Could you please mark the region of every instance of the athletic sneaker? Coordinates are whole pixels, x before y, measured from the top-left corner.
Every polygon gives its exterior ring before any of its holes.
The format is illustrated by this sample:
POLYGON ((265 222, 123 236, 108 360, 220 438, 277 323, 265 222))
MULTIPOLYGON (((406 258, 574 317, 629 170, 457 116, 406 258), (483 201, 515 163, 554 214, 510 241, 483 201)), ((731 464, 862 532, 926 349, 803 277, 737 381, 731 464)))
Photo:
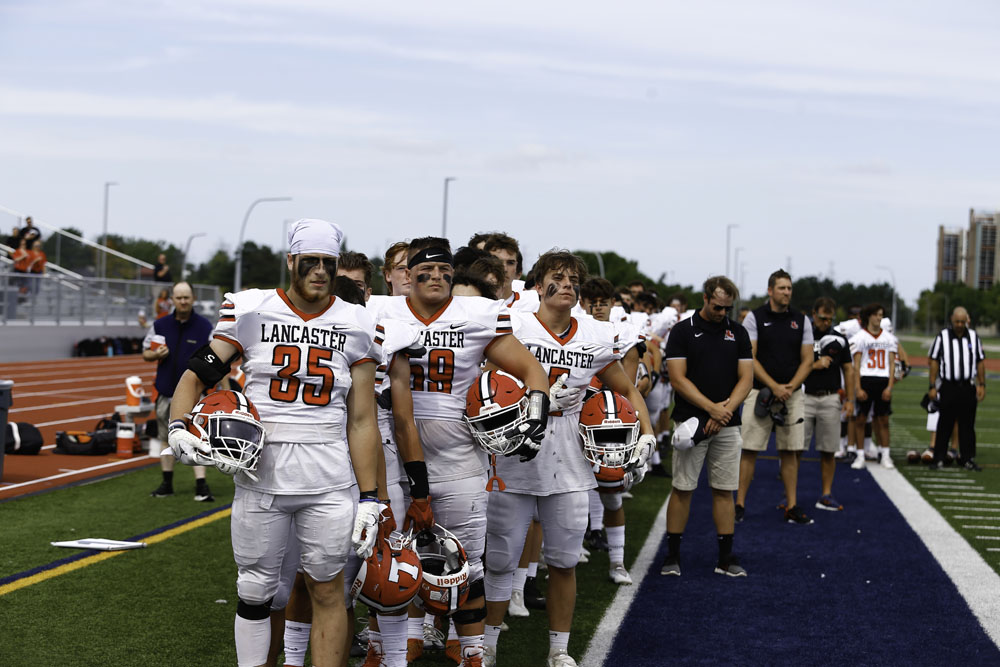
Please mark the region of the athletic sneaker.
POLYGON ((565 649, 559 649, 550 652, 546 665, 549 667, 577 667, 577 663, 568 653, 565 649))
POLYGON ((483 667, 496 667, 497 659, 496 647, 484 646, 482 658, 482 663, 483 667))
POLYGON ((428 623, 424 623, 422 627, 423 635, 423 646, 425 650, 441 650, 445 648, 445 643, 446 635, 432 624, 428 623))
POLYGON ((724 559, 720 559, 717 564, 714 571, 716 574, 720 574, 732 577, 747 577, 747 572, 739 563, 739 558, 731 554, 724 559))
POLYGON ((679 563, 679 556, 672 556, 668 555, 664 560, 661 566, 660 575, 678 576, 682 575, 679 563))
POLYGON ((361 631, 357 633, 353 636, 351 646, 349 650, 349 655, 352 657, 367 657, 369 647, 368 636, 368 627, 364 627, 361 631))
POLYGON ((502 622, 500 626, 501 633, 502 632, 507 631, 510 629, 507 623, 506 622, 502 622))
POLYGON ((851 469, 860 470, 865 469, 866 465, 866 461, 865 454, 861 451, 859 451, 854 461, 851 465, 851 469))
POLYGON ((882 454, 880 463, 883 468, 888 469, 896 469, 894 464, 889 453, 886 452, 882 454))
POLYGON ((964 467, 967 470, 978 472, 982 471, 981 467, 975 463, 974 459, 970 459, 965 462, 964 467))
POLYGON ((613 565, 609 571, 609 577, 612 582, 621 585, 632 585, 633 581, 629 573, 622 563, 611 564, 613 565))
POLYGON ((784 518, 785 522, 803 525, 808 525, 813 523, 813 520, 807 517, 799 506, 797 505, 785 511, 784 518))
POLYGON ((150 495, 153 497, 160 498, 172 496, 175 495, 171 484, 165 481, 164 480, 150 495))
POLYGON ((622 499, 625 500, 634 498, 633 494, 631 492, 627 491, 622 491, 621 494, 622 499))
POLYGON ((524 603, 524 595, 522 591, 513 590, 511 594, 511 598, 508 607, 508 614, 513 617, 527 617, 531 614, 524 603))
POLYGON ((546 609, 546 598, 538 589, 535 577, 527 577, 525 581, 524 589, 523 593, 525 606, 529 609, 535 609, 542 610, 546 609))
POLYGON ((194 500, 198 502, 215 502, 206 481, 200 480, 196 485, 194 500))
POLYGON ((589 563, 590 558, 590 551, 584 547, 581 547, 581 554, 578 563, 582 564, 589 563))
POLYGON ((745 507, 736 503, 735 508, 735 523, 741 523, 744 521, 745 511, 745 507))
POLYGON ((586 534, 584 544, 592 551, 608 551, 609 547, 606 537, 604 535, 602 530, 591 530, 586 534))
POLYGON ((820 496, 815 505, 817 509, 832 511, 843 511, 843 506, 830 494, 820 496))

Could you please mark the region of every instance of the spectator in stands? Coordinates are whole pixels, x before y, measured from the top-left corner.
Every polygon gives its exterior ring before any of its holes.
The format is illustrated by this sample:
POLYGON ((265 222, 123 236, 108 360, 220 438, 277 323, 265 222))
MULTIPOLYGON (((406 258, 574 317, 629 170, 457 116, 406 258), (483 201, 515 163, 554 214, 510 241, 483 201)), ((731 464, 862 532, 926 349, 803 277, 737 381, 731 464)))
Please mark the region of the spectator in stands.
POLYGON ((158 282, 173 283, 172 276, 169 265, 166 262, 166 256, 164 253, 160 253, 157 258, 157 262, 154 267, 153 272, 153 280, 158 282))
POLYGON ((28 276, 31 259, 31 255, 24 239, 18 239, 11 257, 13 264, 13 270, 16 275, 14 278, 14 283, 22 294, 28 293, 28 276))
POLYGON ((13 226, 11 234, 6 242, 8 246, 9 246, 13 249, 17 249, 20 239, 20 228, 17 226, 13 226))
MULTIPOLYGON (((172 290, 173 312, 156 320, 143 341, 143 360, 157 363, 155 386, 157 392, 156 409, 158 434, 165 439, 168 429, 171 399, 180 378, 187 369, 190 357, 199 349, 209 342, 213 327, 211 322, 193 311, 194 300, 191 285, 183 281, 174 285, 172 290), (163 344, 154 344, 154 336, 162 336, 163 344)), ((173 496, 173 477, 174 459, 166 448, 168 454, 160 457, 163 480, 160 486, 151 493, 154 498, 173 496)), ((194 466, 196 485, 194 500, 201 502, 215 501, 206 482, 206 467, 194 466)))
POLYGON ((154 320, 169 315, 173 307, 171 300, 169 291, 167 288, 163 288, 160 292, 155 301, 153 310, 154 314, 154 320))
POLYGON ((34 242, 41 239, 41 233, 39 229, 33 225, 32 218, 29 216, 25 218, 25 224, 20 230, 20 234, 19 238, 26 240, 28 249, 32 247, 34 242))
POLYGON ((30 290, 32 295, 37 295, 40 289, 41 280, 40 276, 46 272, 47 257, 42 248, 42 241, 36 238, 32 243, 28 252, 29 258, 27 270, 30 275, 30 290))

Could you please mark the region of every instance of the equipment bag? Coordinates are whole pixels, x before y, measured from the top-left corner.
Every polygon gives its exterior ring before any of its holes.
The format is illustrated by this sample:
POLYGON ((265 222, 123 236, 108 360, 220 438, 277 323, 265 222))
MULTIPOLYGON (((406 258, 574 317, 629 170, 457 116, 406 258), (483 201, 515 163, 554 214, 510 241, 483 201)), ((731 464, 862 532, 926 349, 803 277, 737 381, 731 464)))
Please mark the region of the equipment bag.
POLYGON ((102 429, 90 433, 83 431, 59 431, 56 435, 56 447, 53 453, 76 455, 104 455, 114 452, 117 446, 117 436, 116 429, 102 429))
POLYGON ((21 422, 17 423, 11 422, 6 425, 5 454, 37 455, 43 444, 43 439, 39 429, 32 424, 21 422))

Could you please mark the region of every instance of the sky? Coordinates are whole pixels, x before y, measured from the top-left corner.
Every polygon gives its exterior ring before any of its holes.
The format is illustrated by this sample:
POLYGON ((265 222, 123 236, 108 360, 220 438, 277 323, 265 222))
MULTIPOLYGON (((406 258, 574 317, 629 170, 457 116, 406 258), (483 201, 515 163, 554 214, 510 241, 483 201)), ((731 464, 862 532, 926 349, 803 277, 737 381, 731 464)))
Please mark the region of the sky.
POLYGON ((478 231, 502 229, 520 240, 527 264, 550 247, 617 251, 654 278, 695 285, 727 268, 726 227, 732 224, 730 271, 745 292, 761 294, 774 268, 858 283, 893 282, 908 303, 934 283, 937 226, 966 227, 969 210, 1000 207, 1000 6, 993 2, 694 2, 619 0, 615 2, 341 2, 329 0, 0 0, 0 208, 3 233, 18 222, 10 210, 49 225, 78 227, 91 240, 101 234, 104 184, 110 180, 108 231, 182 245, 195 233, 190 260, 202 262, 219 248, 233 249, 250 202, 262 197, 292 197, 292 202, 262 202, 250 215, 245 238, 280 249, 284 222, 307 216, 332 220, 344 227, 349 248, 379 255, 394 240, 441 234, 444 178, 451 177, 446 232, 456 246, 478 231))

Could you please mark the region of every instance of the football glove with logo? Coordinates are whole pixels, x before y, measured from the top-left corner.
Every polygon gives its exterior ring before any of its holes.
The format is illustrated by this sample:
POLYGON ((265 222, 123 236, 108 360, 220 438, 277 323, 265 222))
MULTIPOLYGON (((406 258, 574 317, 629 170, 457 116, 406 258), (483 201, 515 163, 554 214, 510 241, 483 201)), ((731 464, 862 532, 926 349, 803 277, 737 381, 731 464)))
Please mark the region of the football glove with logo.
POLYGON ((639 436, 632 458, 628 465, 634 470, 641 470, 644 474, 646 464, 656 445, 655 435, 647 434, 639 436))
POLYGON ((377 528, 379 521, 381 504, 374 498, 362 498, 358 505, 352 537, 352 543, 359 558, 366 559, 373 551, 378 534, 377 528))
POLYGON ((210 466, 215 464, 210 457, 211 451, 210 445, 202 439, 190 432, 187 428, 187 424, 182 420, 174 420, 169 427, 168 440, 169 450, 163 450, 162 455, 172 454, 178 462, 187 465, 197 465, 210 466))
POLYGON ((549 397, 551 408, 556 411, 561 411, 568 410, 577 405, 583 389, 578 387, 574 388, 569 388, 565 386, 565 382, 569 375, 564 373, 550 386, 549 393, 549 397))
POLYGON ((430 496, 422 498, 413 498, 408 508, 404 519, 403 530, 408 531, 412 529, 417 532, 431 529, 434 525, 434 518, 430 503, 430 496))

